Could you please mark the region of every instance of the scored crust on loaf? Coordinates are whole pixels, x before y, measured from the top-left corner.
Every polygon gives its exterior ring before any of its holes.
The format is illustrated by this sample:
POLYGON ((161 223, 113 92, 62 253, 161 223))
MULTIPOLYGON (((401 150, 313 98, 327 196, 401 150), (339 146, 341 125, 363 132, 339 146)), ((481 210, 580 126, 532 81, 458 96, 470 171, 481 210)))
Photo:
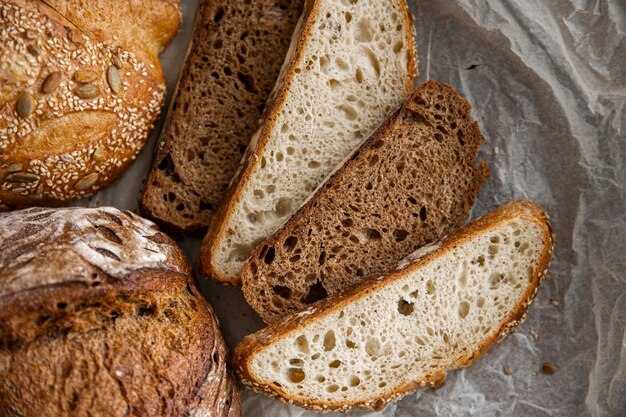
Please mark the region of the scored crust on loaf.
POLYGON ((489 176, 486 164, 477 162, 478 149, 483 139, 477 124, 471 118, 471 106, 447 84, 430 81, 419 86, 403 104, 314 195, 285 225, 256 249, 245 264, 242 275, 244 295, 251 306, 269 323, 289 313, 298 311, 327 295, 332 295, 372 274, 387 270, 416 249, 455 230, 464 224, 482 183, 489 176))
POLYGON ((308 0, 302 17, 294 34, 289 52, 260 128, 253 136, 225 203, 216 214, 204 242, 199 258, 199 268, 204 275, 221 282, 239 284, 243 263, 255 246, 284 223, 334 168, 396 108, 411 90, 413 77, 416 73, 416 62, 412 23, 404 0, 367 0, 351 1, 308 0))
POLYGON ((229 183, 237 168, 248 143, 257 127, 267 99, 274 85, 287 52, 293 31, 302 11, 303 0, 212 1, 204 0, 199 3, 193 37, 168 115, 158 141, 152 168, 142 199, 142 210, 151 218, 169 229, 180 232, 193 232, 208 226, 215 211, 224 198, 229 183))
POLYGON ((139 415, 143 416, 198 415, 240 416, 241 393, 227 365, 230 356, 221 335, 215 315, 192 281, 190 265, 174 241, 159 231, 154 224, 129 212, 108 207, 96 208, 41 209, 37 208, 0 214, 0 381, 0 414, 10 416, 139 415))
POLYGON ((488 214, 442 242, 423 248, 400 264, 397 269, 381 276, 373 276, 342 294, 319 302, 299 313, 288 316, 280 322, 247 337, 235 350, 234 366, 247 386, 283 401, 316 410, 346 410, 352 407, 379 408, 417 388, 442 384, 448 371, 469 365, 524 320, 528 308, 546 272, 553 249, 552 230, 542 209, 530 201, 517 201, 488 214))

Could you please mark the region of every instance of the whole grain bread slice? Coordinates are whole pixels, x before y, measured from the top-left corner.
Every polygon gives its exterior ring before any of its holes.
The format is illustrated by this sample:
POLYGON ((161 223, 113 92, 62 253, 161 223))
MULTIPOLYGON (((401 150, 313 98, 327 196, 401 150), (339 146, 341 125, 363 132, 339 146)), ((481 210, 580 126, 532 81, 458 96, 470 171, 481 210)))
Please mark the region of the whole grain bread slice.
POLYGON ((274 322, 286 314, 298 311, 325 296, 334 294, 369 275, 387 270, 416 249, 453 231, 464 224, 481 185, 488 175, 486 164, 477 162, 477 154, 483 138, 477 124, 470 117, 471 106, 447 84, 430 81, 420 85, 404 103, 317 192, 283 227, 259 246, 246 263, 243 270, 243 288, 246 299, 267 323, 274 322))
POLYGON ((141 201, 142 212, 170 230, 180 233, 194 233, 206 228, 223 198, 250 139, 257 128, 268 97, 274 85, 289 47, 291 36, 302 11, 304 0, 257 0, 253 2, 242 0, 201 0, 198 6, 193 35, 168 115, 158 141, 152 168, 141 201))
POLYGON ((421 387, 442 384, 448 371, 469 365, 522 322, 548 267, 553 248, 553 234, 546 215, 540 207, 529 201, 517 201, 488 214, 442 242, 422 248, 399 264, 396 269, 379 276, 375 275, 339 295, 327 298, 302 311, 245 338, 234 352, 234 367, 247 387, 283 401, 318 411, 346 410, 352 407, 377 408, 421 387))
POLYGON ((413 78, 416 73, 416 60, 413 35, 414 29, 404 0, 308 0, 294 36, 290 50, 260 128, 252 139, 227 199, 212 223, 200 253, 198 265, 202 274, 220 282, 239 284, 242 264, 256 245, 281 226, 328 175, 351 151, 371 134, 411 91, 413 78))

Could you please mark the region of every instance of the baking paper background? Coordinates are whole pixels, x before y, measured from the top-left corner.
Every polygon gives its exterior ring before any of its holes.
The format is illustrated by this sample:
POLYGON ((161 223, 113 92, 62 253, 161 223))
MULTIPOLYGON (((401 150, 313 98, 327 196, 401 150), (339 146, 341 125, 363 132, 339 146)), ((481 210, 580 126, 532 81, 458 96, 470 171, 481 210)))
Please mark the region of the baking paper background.
MULTIPOLYGON (((430 79, 448 82, 474 105, 474 115, 486 137, 480 156, 490 164, 492 176, 483 187, 471 217, 476 217, 515 198, 531 198, 549 210, 557 236, 555 257, 550 270, 550 279, 542 286, 524 324, 469 368, 449 373, 446 384, 437 390, 427 389, 410 395, 379 413, 351 412, 356 416, 626 416, 626 208, 624 190, 626 179, 626 1, 556 0, 491 1, 469 0, 420 0, 408 2, 415 19, 420 66, 419 82, 430 79), (543 362, 553 362, 558 370, 551 376, 540 371, 543 362), (512 375, 504 375, 503 366, 511 367, 512 375)), ((201 282, 202 291, 217 311, 227 343, 233 348, 244 336, 262 327, 262 322, 244 301, 239 288, 201 282)), ((122 179, 86 202, 91 205, 108 205, 135 210, 150 163, 155 135, 122 179)), ((161 57, 171 93, 186 51, 196 2, 183 0, 184 27, 161 57)), ((315 414, 246 392, 244 416, 300 417, 315 414)), ((193 261, 197 252, 199 239, 184 239, 179 242, 193 261)))

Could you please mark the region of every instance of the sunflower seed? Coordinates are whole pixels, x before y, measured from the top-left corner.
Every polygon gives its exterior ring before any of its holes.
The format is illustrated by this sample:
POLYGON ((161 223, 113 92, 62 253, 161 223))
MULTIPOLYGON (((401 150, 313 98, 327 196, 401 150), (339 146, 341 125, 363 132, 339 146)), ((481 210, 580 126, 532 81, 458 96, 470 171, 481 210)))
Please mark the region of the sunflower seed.
POLYGON ((104 147, 97 147, 94 152, 92 156, 94 160, 99 161, 105 160, 106 154, 104 147))
POLYGON ((121 69, 123 67, 123 63, 117 54, 112 54, 111 59, 111 61, 113 64, 117 69, 121 69))
POLYGON ((94 81, 98 78, 98 74, 96 72, 89 70, 82 70, 74 73, 73 77, 74 81, 75 81, 82 84, 86 83, 90 83, 94 81))
POLYGON ((81 84, 75 91, 76 95, 83 99, 92 99, 98 96, 99 94, 99 89, 96 85, 92 84, 81 84))
POLYGON ((6 169, 6 171, 10 173, 13 172, 17 172, 21 171, 23 167, 21 163, 12 163, 14 164, 10 164, 6 169))
POLYGON ((55 91, 59 86, 62 80, 62 76, 61 72, 57 71, 52 73, 47 76, 42 85, 41 91, 45 94, 49 94, 55 91))
POLYGON ((60 155, 59 156, 60 160, 66 163, 71 163, 75 161, 74 157, 73 157, 69 154, 62 154, 60 155))
POLYGON ((37 57, 37 56, 41 55, 42 51, 39 47, 35 46, 36 45, 29 44, 27 47, 28 52, 32 54, 33 56, 37 57))
POLYGON ((34 108, 34 101, 32 95, 27 91, 23 91, 17 99, 16 108, 18 115, 23 118, 27 118, 31 115, 34 108))
POLYGON ((30 173, 17 172, 8 175, 5 177, 5 181, 13 183, 32 183, 37 182, 41 179, 38 175, 30 173))
POLYGON ((43 183, 39 183, 39 184, 36 189, 34 194, 33 195, 34 198, 38 199, 42 199, 43 197, 43 183))
POLYGON ((109 66, 107 73, 107 80, 110 87, 113 92, 117 94, 120 91, 121 85, 120 75, 118 69, 114 66, 109 66))
POLYGON ((85 190, 93 186, 96 182, 98 180, 99 174, 94 172, 85 176, 78 180, 75 184, 75 188, 78 190, 85 190))
POLYGON ((72 42, 77 43, 83 43, 82 35, 80 31, 77 29, 68 29, 68 37, 72 42))

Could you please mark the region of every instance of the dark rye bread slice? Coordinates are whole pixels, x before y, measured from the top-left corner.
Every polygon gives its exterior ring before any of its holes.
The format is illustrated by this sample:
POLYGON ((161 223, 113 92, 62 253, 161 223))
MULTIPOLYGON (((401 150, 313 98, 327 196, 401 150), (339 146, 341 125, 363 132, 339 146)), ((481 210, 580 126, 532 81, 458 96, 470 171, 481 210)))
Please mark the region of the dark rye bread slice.
POLYGON ((476 159, 483 137, 476 122, 470 119, 471 106, 447 84, 430 81, 418 87, 404 103, 298 211, 282 228, 257 247, 245 264, 242 277, 245 299, 270 324, 285 315, 301 310, 311 303, 336 293, 370 275, 387 270, 413 251, 454 231, 464 224, 481 185, 489 175, 486 163, 478 163, 476 159))
POLYGON ((217 0, 213 1, 201 0, 198 6, 194 32, 168 115, 158 141, 152 168, 141 201, 142 210, 147 216, 172 231, 183 233, 198 231, 208 226, 217 207, 221 202, 251 137, 256 130, 267 99, 274 85, 290 44, 291 36, 302 11, 304 0, 217 0))

